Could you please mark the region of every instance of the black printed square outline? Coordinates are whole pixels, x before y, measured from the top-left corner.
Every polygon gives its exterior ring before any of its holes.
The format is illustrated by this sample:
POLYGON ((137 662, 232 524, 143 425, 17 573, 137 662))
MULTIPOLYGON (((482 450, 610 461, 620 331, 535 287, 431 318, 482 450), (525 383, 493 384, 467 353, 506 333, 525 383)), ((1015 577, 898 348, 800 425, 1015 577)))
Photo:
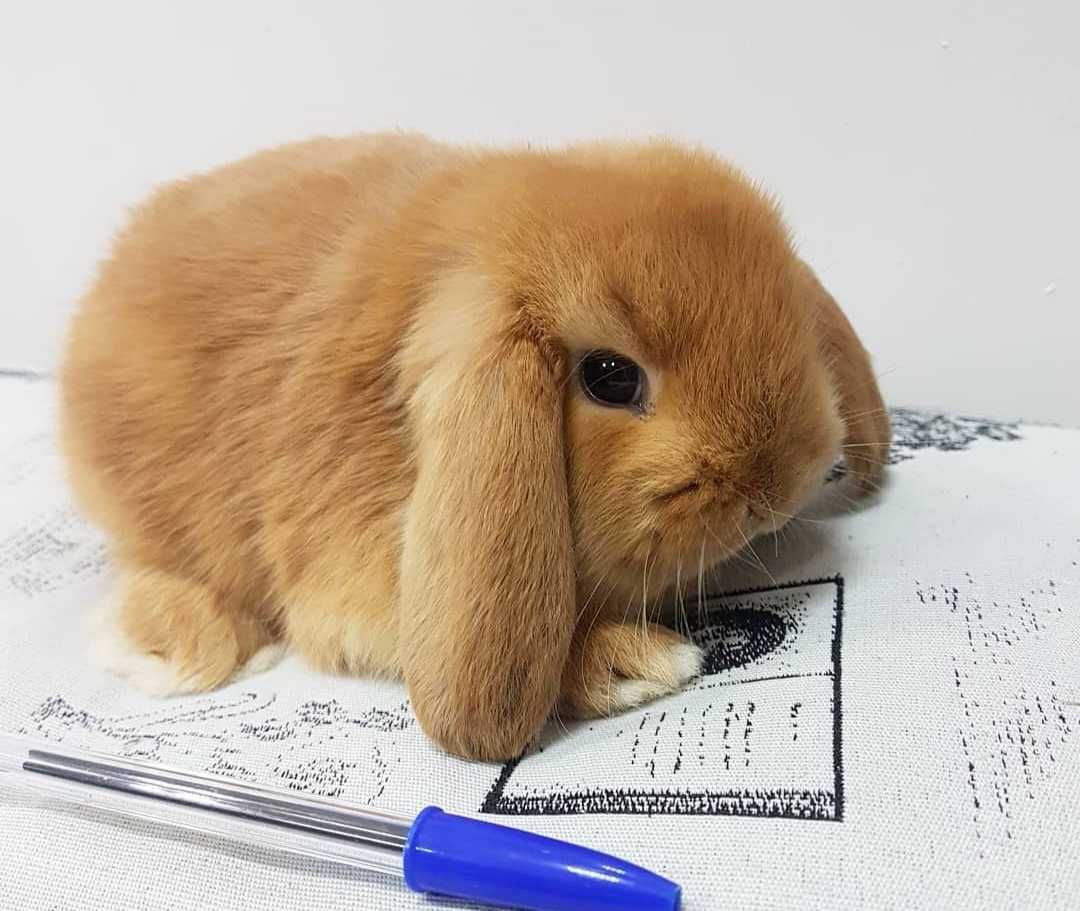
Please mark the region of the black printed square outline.
MULTIPOLYGON (((576 801, 560 800, 560 809, 555 809, 548 798, 518 798, 505 796, 506 785, 524 756, 506 763, 479 810, 484 814, 513 816, 552 815, 695 815, 740 816, 748 818, 776 818, 843 822, 845 805, 842 739, 842 685, 841 662, 844 597, 844 578, 839 575, 764 587, 713 593, 705 600, 709 601, 830 584, 835 585, 831 657, 833 668, 833 812, 798 813, 790 809, 749 813, 731 809, 741 800, 754 795, 747 791, 677 793, 661 791, 636 791, 621 793, 620 797, 639 801, 642 808, 591 810, 588 806, 591 794, 581 793, 576 801)), ((780 796, 780 791, 758 792, 758 797, 780 796)), ((796 797, 800 792, 791 792, 789 796, 796 797)), ((813 801, 807 804, 813 810, 813 801)))

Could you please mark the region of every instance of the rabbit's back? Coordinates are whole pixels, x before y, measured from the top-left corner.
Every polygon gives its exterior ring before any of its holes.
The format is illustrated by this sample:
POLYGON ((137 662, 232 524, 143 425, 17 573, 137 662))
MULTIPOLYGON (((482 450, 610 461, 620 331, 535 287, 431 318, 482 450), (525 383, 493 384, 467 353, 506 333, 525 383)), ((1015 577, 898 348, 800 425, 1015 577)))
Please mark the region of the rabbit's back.
MULTIPOLYGON (((165 186, 135 212, 74 318, 62 373, 62 432, 72 483, 83 508, 111 534, 117 558, 203 578, 218 591, 249 602, 270 598, 274 574, 300 573, 298 568, 274 566, 273 552, 289 549, 280 529, 292 522, 296 535, 312 536, 301 515, 318 507, 318 491, 332 489, 332 478, 321 484, 318 473, 336 470, 344 433, 363 436, 355 414, 336 414, 344 373, 335 356, 335 337, 364 316, 364 264, 351 262, 354 299, 340 299, 342 248, 362 257, 364 235, 378 232, 412 190, 440 161, 443 149, 417 136, 385 136, 316 140, 271 150, 207 174, 165 186)), ((363 354, 349 368, 351 381, 362 385, 363 354)), ((364 414, 375 418, 384 410, 369 401, 364 414)), ((365 408, 361 394, 348 407, 365 408)), ((373 366, 383 353, 367 352, 373 366)))

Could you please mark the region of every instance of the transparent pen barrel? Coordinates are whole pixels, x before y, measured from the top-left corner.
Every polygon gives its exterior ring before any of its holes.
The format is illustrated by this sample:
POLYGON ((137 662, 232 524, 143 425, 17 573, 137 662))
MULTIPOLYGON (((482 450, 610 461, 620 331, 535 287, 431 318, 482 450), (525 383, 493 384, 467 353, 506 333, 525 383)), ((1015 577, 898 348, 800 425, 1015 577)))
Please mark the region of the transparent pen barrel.
POLYGON ((101 809, 185 829, 401 877, 403 852, 411 823, 409 819, 375 811, 360 810, 328 800, 309 798, 218 778, 75 750, 35 744, 23 749, 15 738, 0 737, 0 769, 6 773, 0 779, 48 798, 101 809))

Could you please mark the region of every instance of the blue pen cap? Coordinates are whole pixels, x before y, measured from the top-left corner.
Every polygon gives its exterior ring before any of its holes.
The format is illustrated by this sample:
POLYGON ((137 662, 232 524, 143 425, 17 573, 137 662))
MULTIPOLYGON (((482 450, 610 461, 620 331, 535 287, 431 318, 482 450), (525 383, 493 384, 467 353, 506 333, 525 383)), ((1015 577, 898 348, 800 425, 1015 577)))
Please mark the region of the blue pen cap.
POLYGON ((445 813, 437 807, 428 807, 414 819, 404 851, 404 872, 407 885, 415 891, 434 893, 491 905, 535 911, 677 911, 680 905, 680 886, 656 874, 603 853, 517 829, 445 813))

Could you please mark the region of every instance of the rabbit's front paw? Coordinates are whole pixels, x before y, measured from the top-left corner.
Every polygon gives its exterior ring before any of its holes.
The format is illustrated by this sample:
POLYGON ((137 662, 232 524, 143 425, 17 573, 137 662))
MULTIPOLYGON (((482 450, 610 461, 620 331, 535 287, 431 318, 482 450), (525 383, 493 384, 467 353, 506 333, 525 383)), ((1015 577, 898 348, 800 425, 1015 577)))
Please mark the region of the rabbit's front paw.
POLYGON ((563 676, 559 711, 569 717, 585 718, 611 715, 672 693, 699 674, 703 656, 702 649, 666 627, 599 620, 575 637, 563 676))

